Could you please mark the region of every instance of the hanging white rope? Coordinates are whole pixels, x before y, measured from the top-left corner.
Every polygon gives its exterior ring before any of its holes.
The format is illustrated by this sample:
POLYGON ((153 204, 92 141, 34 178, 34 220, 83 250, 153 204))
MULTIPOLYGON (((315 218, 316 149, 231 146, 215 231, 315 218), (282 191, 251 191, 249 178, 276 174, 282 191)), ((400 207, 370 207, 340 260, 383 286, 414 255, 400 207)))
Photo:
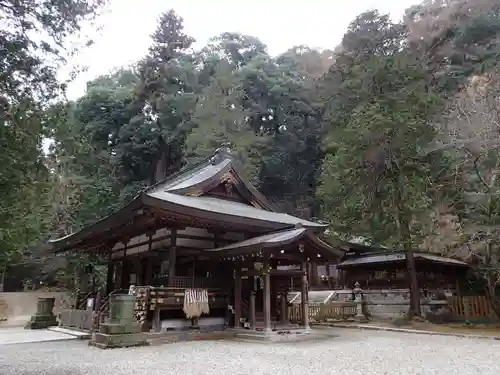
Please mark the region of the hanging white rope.
POLYGON ((185 289, 184 301, 183 310, 185 314, 188 319, 200 317, 203 314, 209 314, 210 310, 209 306, 208 293, 207 289, 185 289))

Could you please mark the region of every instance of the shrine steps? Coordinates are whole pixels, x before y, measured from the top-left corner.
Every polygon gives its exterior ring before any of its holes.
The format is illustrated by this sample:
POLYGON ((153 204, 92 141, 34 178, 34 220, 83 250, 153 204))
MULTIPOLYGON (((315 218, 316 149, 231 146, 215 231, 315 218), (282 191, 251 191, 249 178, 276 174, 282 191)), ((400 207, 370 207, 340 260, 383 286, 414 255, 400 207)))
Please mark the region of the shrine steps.
POLYGON ((146 333, 146 340, 148 344, 153 346, 173 343, 178 342, 212 340, 221 340, 234 339, 236 334, 232 331, 227 329, 217 330, 207 330, 202 329, 198 330, 178 330, 174 331, 152 332, 146 333))
POLYGON ((234 329, 236 332, 236 341, 247 342, 269 342, 267 343, 280 342, 300 341, 309 340, 317 340, 321 336, 326 336, 326 335, 307 329, 294 327, 290 329, 280 329, 268 331, 249 330, 241 329, 234 329))

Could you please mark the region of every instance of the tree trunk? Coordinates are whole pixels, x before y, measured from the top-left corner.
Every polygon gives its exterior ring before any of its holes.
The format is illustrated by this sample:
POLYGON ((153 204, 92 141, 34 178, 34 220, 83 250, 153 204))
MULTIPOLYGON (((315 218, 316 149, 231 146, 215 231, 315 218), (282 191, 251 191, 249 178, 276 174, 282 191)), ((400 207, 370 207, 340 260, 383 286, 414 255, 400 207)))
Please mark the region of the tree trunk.
POLYGON ((398 177, 396 180, 396 186, 395 203, 397 210, 397 222, 400 240, 404 245, 405 254, 409 288, 410 292, 410 306, 408 315, 410 318, 414 316, 421 316, 420 294, 415 263, 413 251, 413 247, 410 230, 410 223, 409 219, 405 213, 401 191, 402 188, 398 177))
POLYGON ((410 294, 410 302, 409 317, 421 315, 420 296, 420 292, 418 282, 414 256, 413 249, 406 249, 406 262, 407 270, 409 278, 410 294))

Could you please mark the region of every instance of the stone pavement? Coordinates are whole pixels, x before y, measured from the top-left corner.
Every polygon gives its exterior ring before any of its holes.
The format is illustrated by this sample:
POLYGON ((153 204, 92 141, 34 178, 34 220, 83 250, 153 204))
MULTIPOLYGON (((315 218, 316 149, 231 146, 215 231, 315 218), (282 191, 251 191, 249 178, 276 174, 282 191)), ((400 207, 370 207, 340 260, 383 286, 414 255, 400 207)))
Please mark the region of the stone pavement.
POLYGON ((447 331, 441 331, 407 328, 392 327, 375 323, 366 324, 348 323, 343 323, 338 322, 334 323, 315 323, 313 326, 320 329, 325 328, 325 329, 332 328, 344 328, 368 330, 383 331, 428 335, 449 336, 477 339, 481 339, 500 340, 500 332, 485 332, 475 333, 472 331, 466 332, 457 330, 453 332, 447 331))
POLYGON ((78 339, 74 335, 70 335, 66 333, 59 332, 48 330, 26 330, 23 328, 15 327, 17 328, 4 328, 0 329, 0 345, 14 344, 27 343, 38 343, 54 341, 73 340, 78 339))
POLYGON ((330 339, 318 341, 270 344, 264 343, 246 343, 231 341, 214 341, 182 342, 165 345, 126 349, 101 350, 88 346, 85 341, 50 342, 42 344, 4 345, 0 349, 0 375, 162 375, 169 374, 202 375, 212 374, 223 375, 398 375, 498 375, 500 367, 500 342, 496 341, 459 338, 448 336, 433 336, 375 331, 334 328, 330 339))

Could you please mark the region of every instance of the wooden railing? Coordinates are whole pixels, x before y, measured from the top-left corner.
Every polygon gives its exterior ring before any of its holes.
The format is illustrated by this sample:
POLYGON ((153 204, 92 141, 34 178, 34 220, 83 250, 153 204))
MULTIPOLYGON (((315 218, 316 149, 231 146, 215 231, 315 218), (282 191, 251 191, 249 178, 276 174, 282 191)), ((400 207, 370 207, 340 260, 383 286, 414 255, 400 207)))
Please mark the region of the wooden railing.
POLYGON ((461 297, 456 296, 448 298, 448 302, 455 318, 459 320, 496 320, 497 318, 490 301, 486 296, 465 296, 461 297))
MULTIPOLYGON (((208 290, 209 300, 209 305, 222 306, 227 306, 227 293, 223 290, 208 286, 213 285, 214 279, 209 279, 186 277, 175 277, 175 287, 136 286, 136 302, 135 315, 139 323, 145 323, 148 311, 154 311, 153 323, 157 329, 159 326, 160 311, 164 309, 182 309, 184 294, 186 288, 179 285, 188 285, 189 288, 199 285, 208 290)), ((109 314, 109 300, 112 295, 123 294, 128 294, 129 290, 119 289, 114 291, 104 298, 96 298, 95 311, 93 322, 93 329, 98 330, 100 325, 105 321, 109 314)))
MULTIPOLYGON (((203 277, 176 276, 172 278, 172 283, 170 287, 173 288, 185 289, 188 288, 202 288, 206 289, 215 288, 220 288, 224 286, 224 281, 220 279, 212 277, 205 278, 203 277)), ((160 277, 160 279, 166 279, 166 277, 160 277)))
POLYGON ((96 298, 97 292, 93 292, 83 293, 77 290, 74 304, 74 308, 76 309, 80 309, 85 310, 87 305, 87 302, 89 298, 96 298))
MULTIPOLYGON (((322 303, 309 303, 308 307, 309 319, 311 321, 323 322, 329 320, 346 320, 355 316, 356 314, 356 305, 352 302, 342 302, 332 301, 334 302, 322 303)), ((294 303, 289 306, 289 318, 292 323, 299 323, 301 320, 301 305, 298 303, 294 303)))
POLYGON ((82 293, 77 290, 71 304, 67 304, 61 308, 58 314, 59 324, 62 327, 70 329, 75 329, 85 331, 90 331, 93 324, 93 320, 95 316, 94 312, 97 312, 100 305, 100 293, 91 292, 87 293, 82 293), (92 306, 88 306, 88 300, 92 298, 94 303, 92 306))

